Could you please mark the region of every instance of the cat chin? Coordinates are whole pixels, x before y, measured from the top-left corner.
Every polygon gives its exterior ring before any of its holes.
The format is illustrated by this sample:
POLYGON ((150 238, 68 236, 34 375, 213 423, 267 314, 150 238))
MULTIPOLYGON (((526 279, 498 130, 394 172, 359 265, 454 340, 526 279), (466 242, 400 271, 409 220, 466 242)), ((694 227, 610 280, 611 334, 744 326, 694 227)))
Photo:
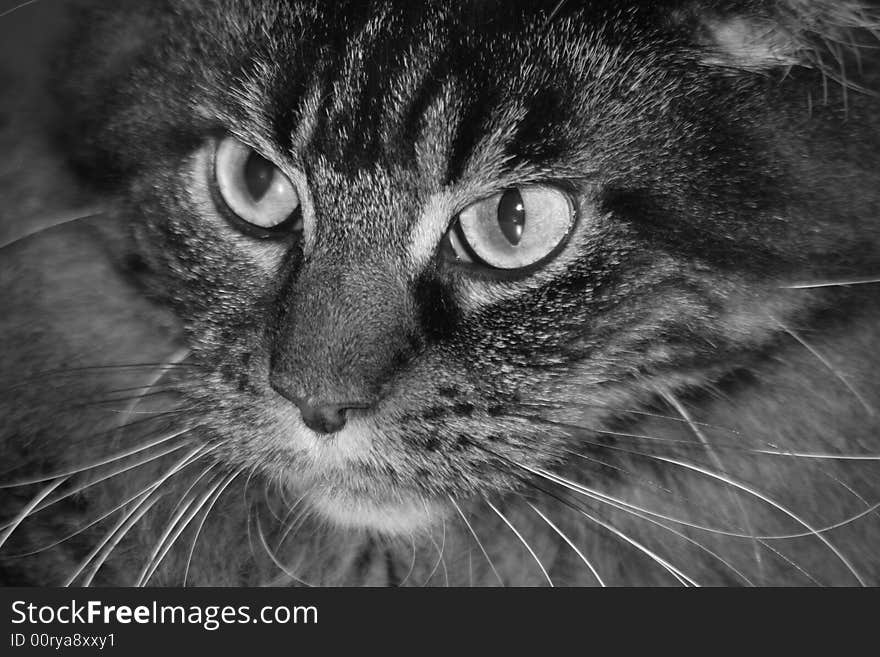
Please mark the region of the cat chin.
POLYGON ((338 491, 323 491, 309 498, 311 507, 326 520, 342 529, 367 531, 389 536, 411 535, 426 530, 446 514, 447 509, 433 501, 414 494, 407 498, 406 493, 395 499, 375 499, 364 494, 338 491))

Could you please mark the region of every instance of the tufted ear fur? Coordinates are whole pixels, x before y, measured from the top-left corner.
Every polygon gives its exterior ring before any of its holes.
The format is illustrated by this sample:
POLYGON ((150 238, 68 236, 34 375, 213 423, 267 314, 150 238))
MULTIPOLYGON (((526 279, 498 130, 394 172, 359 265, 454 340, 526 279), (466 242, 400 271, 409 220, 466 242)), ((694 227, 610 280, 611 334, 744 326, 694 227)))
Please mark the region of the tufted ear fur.
POLYGON ((714 3, 696 2, 681 14, 696 30, 702 51, 701 58, 706 65, 760 73, 782 67, 800 66, 818 69, 840 82, 849 84, 845 61, 852 57, 859 58, 859 50, 880 47, 880 2, 872 0, 733 0, 714 3))

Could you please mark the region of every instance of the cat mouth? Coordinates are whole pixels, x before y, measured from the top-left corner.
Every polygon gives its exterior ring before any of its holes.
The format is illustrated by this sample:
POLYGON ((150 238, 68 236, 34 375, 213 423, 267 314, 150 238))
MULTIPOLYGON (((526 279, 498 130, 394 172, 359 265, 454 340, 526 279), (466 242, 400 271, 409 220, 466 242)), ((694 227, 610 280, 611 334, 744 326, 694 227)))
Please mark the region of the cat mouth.
POLYGON ((300 450, 308 455, 307 459, 292 461, 281 479, 285 481, 292 499, 298 500, 322 519, 341 528, 368 531, 390 536, 405 535, 428 529, 448 513, 448 502, 411 481, 408 485, 392 473, 408 459, 406 452, 389 453, 389 437, 376 426, 376 422, 362 415, 352 417, 345 428, 329 437, 312 431, 298 423, 290 427, 300 450))

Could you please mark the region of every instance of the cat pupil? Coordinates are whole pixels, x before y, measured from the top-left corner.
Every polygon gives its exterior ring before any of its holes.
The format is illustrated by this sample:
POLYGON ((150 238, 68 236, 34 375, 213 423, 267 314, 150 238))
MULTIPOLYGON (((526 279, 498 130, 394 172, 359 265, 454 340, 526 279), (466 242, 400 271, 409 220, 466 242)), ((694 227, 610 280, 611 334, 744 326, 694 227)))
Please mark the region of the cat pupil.
POLYGON ((245 165, 243 174, 246 187, 253 200, 259 202, 267 192, 271 184, 275 174, 276 169, 273 164, 256 153, 252 153, 245 165))
POLYGON ((521 195, 517 189, 512 189, 507 191, 502 195, 497 212, 497 220, 503 234, 510 243, 515 246, 520 243, 524 229, 526 219, 524 205, 521 195))

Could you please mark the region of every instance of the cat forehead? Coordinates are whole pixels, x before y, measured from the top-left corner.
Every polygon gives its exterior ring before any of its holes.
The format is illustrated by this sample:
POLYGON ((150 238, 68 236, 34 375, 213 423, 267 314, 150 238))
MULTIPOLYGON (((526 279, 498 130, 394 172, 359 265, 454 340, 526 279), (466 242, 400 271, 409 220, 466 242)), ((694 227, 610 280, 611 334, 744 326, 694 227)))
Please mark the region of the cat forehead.
POLYGON ((609 88, 623 84, 633 86, 643 74, 598 32, 587 33, 580 25, 565 23, 547 29, 548 14, 507 6, 502 15, 484 11, 491 3, 464 3, 453 10, 443 4, 380 3, 366 13, 348 13, 348 9, 305 11, 266 21, 261 30, 277 30, 281 21, 286 39, 265 39, 257 49, 240 51, 230 79, 219 79, 215 95, 220 106, 233 104, 230 123, 237 126, 247 119, 265 141, 300 156, 330 159, 338 171, 355 172, 381 165, 387 168, 414 167, 434 184, 462 177, 467 171, 488 179, 525 160, 535 165, 557 156, 560 135, 552 135, 553 128, 570 122, 576 107, 582 111, 587 103, 613 95, 609 88), (480 20, 464 21, 462 15, 481 15, 480 20), (627 69, 619 76, 618 62, 627 69))

